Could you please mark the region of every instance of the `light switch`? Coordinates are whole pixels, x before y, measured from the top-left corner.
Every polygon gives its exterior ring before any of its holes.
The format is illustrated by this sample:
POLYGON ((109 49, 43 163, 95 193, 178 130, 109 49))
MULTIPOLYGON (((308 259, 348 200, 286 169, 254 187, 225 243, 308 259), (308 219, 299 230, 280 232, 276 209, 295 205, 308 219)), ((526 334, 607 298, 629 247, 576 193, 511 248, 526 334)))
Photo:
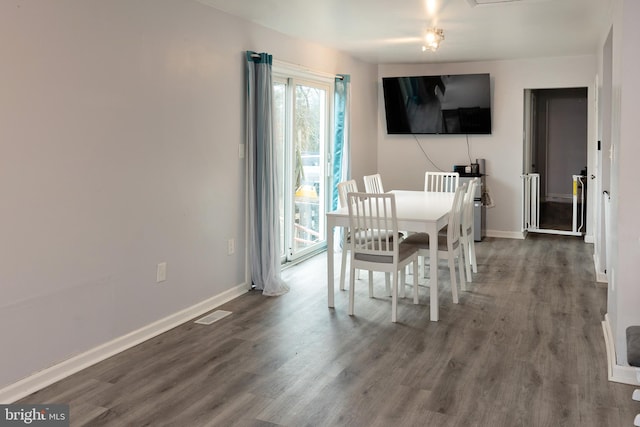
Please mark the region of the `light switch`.
POLYGON ((166 281, 167 264, 166 262, 162 262, 157 265, 157 283, 158 283, 166 281))

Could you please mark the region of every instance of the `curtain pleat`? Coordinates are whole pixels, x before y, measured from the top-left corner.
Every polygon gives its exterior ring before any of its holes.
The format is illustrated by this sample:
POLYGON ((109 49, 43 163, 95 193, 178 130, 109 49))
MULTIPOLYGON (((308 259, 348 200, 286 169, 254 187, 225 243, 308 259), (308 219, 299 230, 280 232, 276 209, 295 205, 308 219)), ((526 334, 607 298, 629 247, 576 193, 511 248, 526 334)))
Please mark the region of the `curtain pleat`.
POLYGON ((278 158, 273 140, 272 117, 272 55, 247 51, 246 56, 247 95, 246 102, 246 122, 248 185, 249 235, 249 258, 252 284, 257 289, 262 290, 263 294, 269 296, 277 296, 288 292, 289 286, 281 279, 280 248, 280 225, 278 195, 281 183, 278 174, 278 158))
POLYGON ((350 75, 338 75, 335 80, 334 99, 334 126, 335 132, 334 137, 333 158, 331 211, 337 209, 338 205, 338 197, 337 184, 350 178, 349 163, 349 151, 350 153, 348 133, 349 96, 350 75))

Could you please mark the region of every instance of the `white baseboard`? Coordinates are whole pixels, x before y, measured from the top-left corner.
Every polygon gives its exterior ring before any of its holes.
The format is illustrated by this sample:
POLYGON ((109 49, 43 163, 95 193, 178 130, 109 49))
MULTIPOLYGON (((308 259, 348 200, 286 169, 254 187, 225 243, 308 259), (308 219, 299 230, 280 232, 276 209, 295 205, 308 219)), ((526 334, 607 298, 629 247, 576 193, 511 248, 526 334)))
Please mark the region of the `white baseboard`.
POLYGON ((600 271, 599 269, 600 263, 598 255, 595 252, 593 256, 594 262, 594 267, 596 274, 596 281, 600 283, 608 283, 608 279, 606 274, 604 271, 600 271))
POLYGON ((582 236, 582 232, 575 232, 566 230, 544 229, 540 228, 538 229, 532 229, 528 230, 528 232, 533 233, 546 234, 559 235, 578 236, 582 236))
POLYGON ((0 389, 0 404, 7 404, 12 403, 26 396, 68 376, 106 359, 184 323, 248 292, 249 288, 247 284, 241 284, 222 293, 196 304, 113 340, 96 347, 36 373, 17 382, 0 389))
POLYGON ((598 271, 596 273, 596 281, 599 283, 608 283, 608 278, 606 274, 606 273, 598 271))
POLYGON ((484 234, 488 237, 505 238, 515 239, 519 239, 521 240, 525 238, 525 234, 521 231, 517 232, 504 231, 498 230, 486 230, 484 234))
POLYGON ((618 365, 617 363, 615 347, 615 341, 611 329, 608 314, 605 314, 605 319, 602 323, 603 330, 607 355, 608 377, 609 381, 627 384, 636 386, 640 385, 637 378, 637 368, 623 365, 618 365))

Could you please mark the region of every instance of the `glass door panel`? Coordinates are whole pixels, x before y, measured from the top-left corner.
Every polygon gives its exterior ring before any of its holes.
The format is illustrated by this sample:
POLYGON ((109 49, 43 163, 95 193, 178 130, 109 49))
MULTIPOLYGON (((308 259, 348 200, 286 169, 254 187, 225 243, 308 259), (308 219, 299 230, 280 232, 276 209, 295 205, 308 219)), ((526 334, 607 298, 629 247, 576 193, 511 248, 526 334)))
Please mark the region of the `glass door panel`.
POLYGON ((295 84, 295 98, 293 131, 294 153, 294 165, 292 187, 294 198, 294 217, 293 240, 291 250, 291 257, 295 258, 318 248, 325 243, 325 202, 326 196, 325 186, 327 121, 326 119, 327 89, 301 84, 295 84))
POLYGON ((326 150, 329 145, 328 100, 331 93, 329 85, 311 82, 296 82, 293 78, 275 77, 273 83, 274 141, 278 148, 281 193, 279 197, 281 229, 280 238, 282 263, 291 261, 324 248, 326 241, 325 211, 326 207, 327 157, 326 150))
POLYGON ((285 182, 286 175, 285 172, 288 163, 286 155, 287 125, 286 114, 287 110, 286 103, 286 91, 287 87, 286 82, 278 81, 274 81, 273 86, 273 124, 274 144, 276 145, 278 158, 279 162, 278 167, 278 173, 281 183, 278 194, 280 218, 280 255, 282 262, 286 261, 288 245, 287 240, 288 231, 286 225, 285 215, 286 210, 285 206, 286 202, 284 194, 285 182))

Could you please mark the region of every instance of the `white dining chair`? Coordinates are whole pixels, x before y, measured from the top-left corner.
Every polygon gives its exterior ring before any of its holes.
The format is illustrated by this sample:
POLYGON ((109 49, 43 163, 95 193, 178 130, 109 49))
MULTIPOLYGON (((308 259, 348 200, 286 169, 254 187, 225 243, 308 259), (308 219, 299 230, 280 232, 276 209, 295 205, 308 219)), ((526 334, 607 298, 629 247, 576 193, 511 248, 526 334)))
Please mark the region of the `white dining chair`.
POLYGON ((358 192, 358 188, 356 180, 346 180, 348 181, 343 181, 337 184, 339 203, 339 207, 347 207, 347 194, 351 192, 358 192))
POLYGON ((471 268, 477 274, 477 267, 474 234, 474 196, 479 182, 479 178, 474 178, 469 183, 464 198, 461 215, 461 228, 460 241, 462 246, 462 250, 464 254, 464 261, 466 273, 466 281, 472 282, 471 268))
MULTIPOLYGON (((342 235, 342 259, 340 279, 340 290, 345 290, 346 265, 347 263, 347 254, 350 248, 350 233, 348 228, 344 227, 342 235)), ((338 183, 337 185, 339 200, 339 207, 347 207, 347 194, 351 192, 358 192, 357 182, 354 180, 348 180, 338 183)), ((373 279, 370 276, 370 281, 373 279)), ((359 274, 358 270, 357 274, 359 274)))
POLYGON ((439 192, 454 192, 458 186, 459 182, 459 172, 434 172, 426 171, 425 176, 424 191, 439 192))
POLYGON ((419 274, 424 276, 425 258, 429 256, 429 252, 430 244, 437 244, 438 248, 438 259, 447 259, 450 273, 452 298, 454 303, 458 304, 458 294, 456 276, 455 260, 457 259, 459 275, 462 290, 466 290, 466 286, 464 274, 463 256, 460 241, 460 224, 462 205, 467 186, 463 184, 456 189, 451 211, 449 215, 446 235, 439 235, 438 242, 430 242, 428 233, 416 233, 412 234, 404 240, 405 244, 412 245, 418 248, 418 254, 420 258, 420 267, 419 274))
MULTIPOLYGON (((365 191, 368 193, 385 193, 380 173, 372 175, 364 176, 363 179, 365 186, 365 191)), ((400 231, 399 235, 402 240, 407 234, 408 236, 408 232, 404 231, 400 231)))
MULTIPOLYGON (((357 237, 361 234, 357 231, 353 234, 349 229, 345 228, 343 230, 342 243, 343 241, 342 250, 342 260, 340 280, 340 290, 345 290, 345 284, 347 257, 347 253, 350 249, 350 241, 354 236, 357 237)), ((350 192, 358 192, 357 182, 354 180, 349 180, 340 183, 336 186, 338 187, 339 203, 341 207, 347 206, 347 194, 350 192)), ((386 284, 387 294, 391 296, 390 283, 387 276, 386 284)), ((373 283, 373 271, 369 271, 368 278, 369 282, 373 283)), ((359 270, 356 270, 356 278, 359 279, 359 270)), ((399 239, 402 239, 403 235, 401 232, 399 239)))
POLYGON ((365 185, 365 191, 368 193, 384 193, 384 190, 382 182, 381 175, 378 173, 376 174, 362 177, 365 185))
MULTIPOLYGON (((397 322, 397 302, 400 282, 402 287, 402 295, 404 295, 405 279, 404 267, 412 263, 415 272, 418 268, 418 248, 412 245, 406 245, 399 240, 395 199, 394 194, 348 193, 348 202, 350 230, 358 230, 358 237, 350 240, 351 245, 349 303, 348 315, 354 315, 355 281, 355 273, 356 269, 385 272, 386 277, 392 276, 392 287, 391 291, 392 301, 392 322, 397 322)), ((418 276, 413 274, 413 303, 418 305, 418 276)), ((369 297, 373 299, 373 283, 369 282, 369 297)))

